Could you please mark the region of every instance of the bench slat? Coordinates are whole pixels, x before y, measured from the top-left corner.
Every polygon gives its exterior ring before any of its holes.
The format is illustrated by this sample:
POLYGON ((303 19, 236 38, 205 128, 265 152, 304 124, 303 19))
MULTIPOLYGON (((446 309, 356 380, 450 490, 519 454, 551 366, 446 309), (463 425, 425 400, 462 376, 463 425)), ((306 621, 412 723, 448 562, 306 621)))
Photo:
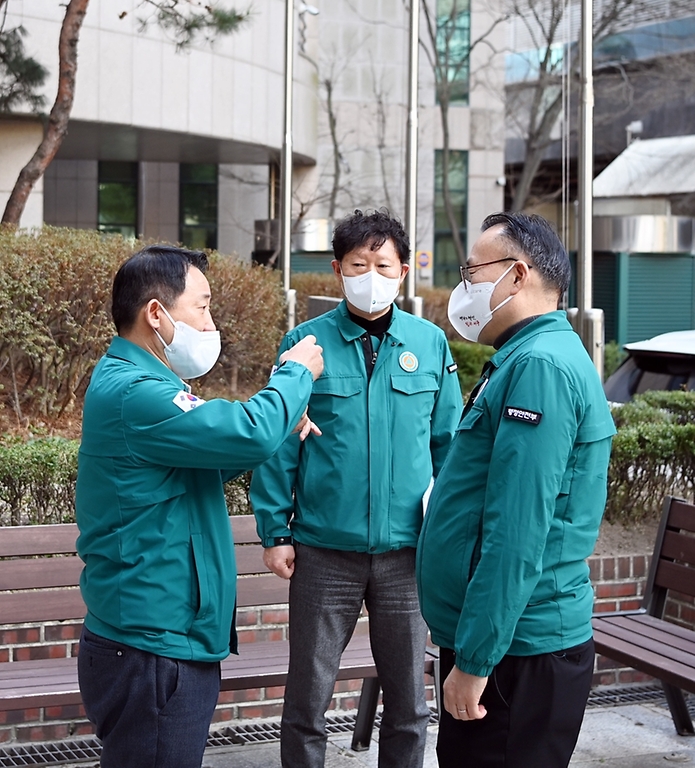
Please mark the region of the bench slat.
POLYGON ((288 603, 289 593, 289 580, 282 579, 274 574, 269 573, 266 575, 237 578, 237 607, 247 607, 283 604, 288 603))
POLYGON ((263 548, 259 545, 250 545, 235 546, 235 556, 238 575, 257 574, 267 574, 269 572, 263 562, 263 548))
POLYGON ((611 617, 597 623, 603 633, 619 640, 623 640, 637 646, 645 652, 650 652, 678 663, 691 670, 690 675, 695 685, 695 632, 691 637, 689 643, 682 639, 675 638, 673 634, 633 621, 627 616, 611 617))
POLYGON ((693 505, 679 499, 671 499, 668 521, 668 526, 673 527, 692 532, 695 532, 695 518, 693 505))
MULTIPOLYGON (((0 527, 0 557, 21 557, 50 554, 74 554, 76 550, 76 542, 79 532, 76 524, 55 524, 51 525, 8 526, 0 527)), ((255 518, 251 515, 229 517, 235 544, 256 544, 260 541, 256 531, 255 518)))
POLYGON ((75 586, 79 584, 79 577, 83 567, 83 563, 78 556, 68 556, 22 560, 8 560, 0 561, 0 591, 7 590, 36 589, 51 587, 75 586))
POLYGON ((21 592, 0 594, 0 621, 4 624, 16 624, 43 621, 54 621, 84 619, 86 609, 78 587, 69 588, 25 593, 21 592))
POLYGON ((234 516, 230 517, 233 536, 235 544, 259 543, 260 541, 256 529, 256 523, 253 515, 244 515, 240 516, 234 516))
POLYGON ((682 626, 656 618, 647 614, 637 614, 633 616, 621 617, 615 617, 618 619, 629 618, 631 623, 639 633, 653 637, 658 636, 667 643, 679 648, 690 647, 695 643, 695 634, 692 630, 682 626))
POLYGON ((610 658, 636 668, 658 679, 663 680, 690 692, 695 692, 695 683, 692 677, 692 667, 687 667, 672 661, 659 654, 644 651, 640 646, 604 633, 599 626, 594 625, 594 639, 596 650, 610 658))
POLYGON ((54 524, 56 525, 18 526, 0 527, 0 557, 21 557, 48 554, 75 554, 75 544, 78 534, 78 530, 76 524, 54 524))
POLYGON ((691 568, 687 566, 664 560, 659 560, 656 573, 655 586, 693 596, 695 594, 695 568, 691 568))
POLYGON ((666 530, 660 556, 674 559, 684 563, 695 564, 695 537, 683 533, 679 533, 671 530, 666 530))
MULTIPOLYGON (((49 590, 38 590, 30 592, 17 592, 0 594, 0 621, 4 624, 27 623, 39 621, 56 621, 82 619, 87 612, 78 587, 69 587, 49 590)), ((261 576, 241 577, 237 580, 237 606, 241 608, 284 604, 288 603, 289 581, 281 579, 273 574, 261 576)))

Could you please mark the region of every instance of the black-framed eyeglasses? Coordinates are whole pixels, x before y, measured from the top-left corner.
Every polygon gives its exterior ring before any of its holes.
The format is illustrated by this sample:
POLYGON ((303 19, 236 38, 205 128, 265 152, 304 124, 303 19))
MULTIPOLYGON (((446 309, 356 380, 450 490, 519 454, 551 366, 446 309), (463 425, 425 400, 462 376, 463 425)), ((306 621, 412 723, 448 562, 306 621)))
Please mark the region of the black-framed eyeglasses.
MULTIPOLYGON (((500 259, 479 264, 469 265, 467 264, 459 267, 460 271, 461 279, 470 283, 471 282, 471 269, 476 270, 482 267, 511 260, 515 262, 522 261, 521 259, 510 257, 505 257, 500 259)), ((533 267, 524 261, 531 270, 533 267)))

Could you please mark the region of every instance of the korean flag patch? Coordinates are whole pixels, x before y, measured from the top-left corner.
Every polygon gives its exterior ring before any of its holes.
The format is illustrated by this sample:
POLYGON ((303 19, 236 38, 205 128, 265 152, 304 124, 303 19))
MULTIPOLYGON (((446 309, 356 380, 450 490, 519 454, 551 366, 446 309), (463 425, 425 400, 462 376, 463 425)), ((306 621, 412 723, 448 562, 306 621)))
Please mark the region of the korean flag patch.
POLYGON ((205 400, 182 390, 176 394, 172 402, 183 411, 186 412, 192 410, 206 402, 205 400))

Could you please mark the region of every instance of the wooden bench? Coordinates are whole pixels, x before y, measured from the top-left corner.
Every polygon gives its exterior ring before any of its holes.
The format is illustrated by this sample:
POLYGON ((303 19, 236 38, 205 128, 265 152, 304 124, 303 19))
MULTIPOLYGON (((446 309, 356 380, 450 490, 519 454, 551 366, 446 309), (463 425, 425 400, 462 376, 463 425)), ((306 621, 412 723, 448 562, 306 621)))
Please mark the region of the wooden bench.
MULTIPOLYGON (((55 621, 74 621, 83 619, 86 611, 78 586, 83 563, 76 554, 77 527, 73 524, 40 526, 0 527, 0 626, 55 621)), ((0 711, 79 704, 81 700, 78 686, 76 657, 0 663, 0 711)), ((262 561, 262 549, 257 535, 253 516, 231 517, 238 573, 237 590, 237 608, 260 607, 287 603, 289 583, 268 572, 262 561)), ((226 691, 284 685, 286 681, 289 649, 286 640, 240 643, 240 656, 228 656, 221 664, 221 690, 226 691)), ((369 749, 379 693, 379 684, 367 635, 354 635, 342 656, 338 680, 363 679, 363 685, 351 748, 359 751, 369 749)), ((428 653, 424 672, 434 676, 434 657, 428 653)))
POLYGON ((642 607, 639 611, 595 615, 593 619, 594 637, 597 652, 661 680, 677 733, 681 735, 694 735, 693 725, 682 691, 695 693, 695 631, 674 624, 664 618, 669 592, 691 598, 695 597, 695 506, 679 499, 666 497, 665 503, 646 584, 642 607))

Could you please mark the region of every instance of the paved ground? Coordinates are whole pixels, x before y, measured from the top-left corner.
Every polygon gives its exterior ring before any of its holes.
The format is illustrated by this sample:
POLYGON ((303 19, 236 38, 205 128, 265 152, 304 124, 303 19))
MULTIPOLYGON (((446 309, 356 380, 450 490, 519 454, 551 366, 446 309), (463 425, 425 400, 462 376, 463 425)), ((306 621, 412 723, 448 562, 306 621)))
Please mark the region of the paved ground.
MULTIPOLYGON (((674 764, 695 764, 695 739, 677 736, 668 709, 661 705, 649 703, 591 709, 587 711, 577 747, 571 763, 572 768, 662 768, 674 764)), ((279 744, 271 743, 208 749, 203 764, 204 768, 280 768, 279 744)), ((350 751, 350 736, 346 734, 330 737, 325 768, 377 768, 377 732, 374 741, 369 752, 357 753, 350 751)), ((435 751, 436 725, 429 728, 425 768, 437 768, 435 751)), ((527 768, 543 768, 541 765, 527 768)))

